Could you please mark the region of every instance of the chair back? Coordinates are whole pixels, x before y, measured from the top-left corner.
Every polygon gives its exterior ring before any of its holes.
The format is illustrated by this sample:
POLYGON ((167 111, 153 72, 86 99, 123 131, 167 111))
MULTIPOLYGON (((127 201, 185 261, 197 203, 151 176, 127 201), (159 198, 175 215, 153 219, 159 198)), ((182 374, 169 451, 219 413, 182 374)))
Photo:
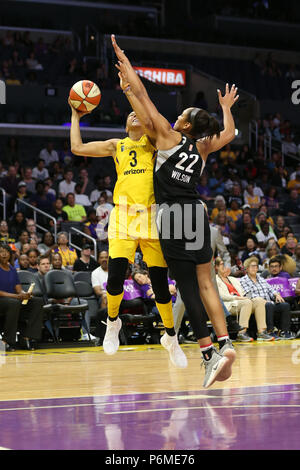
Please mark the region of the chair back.
POLYGON ((18 274, 22 288, 26 293, 31 283, 35 283, 35 285, 33 291, 33 296, 39 297, 43 297, 45 293, 43 287, 37 274, 24 270, 19 270, 18 274))
POLYGON ((94 297, 94 292, 91 284, 88 283, 84 281, 75 281, 75 286, 77 295, 82 298, 94 297))
POLYGON ((81 271, 79 272, 75 272, 73 276, 74 282, 81 281, 86 282, 89 284, 91 284, 91 272, 85 271, 81 271))
POLYGON ((61 299, 72 297, 78 297, 75 286, 74 281, 71 275, 63 270, 50 270, 44 277, 45 286, 48 298, 61 299))

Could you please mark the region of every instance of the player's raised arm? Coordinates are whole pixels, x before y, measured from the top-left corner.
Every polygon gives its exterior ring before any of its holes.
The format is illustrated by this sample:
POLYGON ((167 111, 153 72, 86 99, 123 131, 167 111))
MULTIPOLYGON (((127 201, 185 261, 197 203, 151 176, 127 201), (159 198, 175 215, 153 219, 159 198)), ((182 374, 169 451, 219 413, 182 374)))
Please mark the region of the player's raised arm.
POLYGON ((117 44, 114 36, 112 34, 112 43, 118 59, 118 63, 116 66, 122 74, 123 79, 128 83, 128 87, 123 90, 138 117, 146 129, 151 129, 153 134, 166 134, 172 130, 170 123, 160 114, 150 98, 146 90, 139 77, 133 68, 129 60, 117 44), (139 109, 137 109, 137 99, 140 104, 139 109), (143 121, 147 115, 147 122, 143 121), (141 108, 143 112, 141 115, 141 108))
POLYGON ((217 90, 220 105, 221 105, 223 113, 223 118, 224 130, 221 132, 219 137, 215 136, 211 139, 206 139, 204 143, 198 145, 205 147, 205 152, 207 155, 220 149, 232 141, 235 137, 235 125, 233 117, 231 112, 231 108, 238 99, 240 95, 236 95, 238 88, 233 84, 230 91, 227 83, 226 88, 225 94, 223 97, 220 90, 217 90))
POLYGON ((120 139, 111 139, 104 141, 99 141, 84 143, 82 141, 80 130, 80 119, 85 113, 79 112, 69 103, 72 111, 71 122, 70 138, 71 144, 71 152, 75 155, 95 157, 100 157, 113 156, 115 155, 117 143, 120 139))

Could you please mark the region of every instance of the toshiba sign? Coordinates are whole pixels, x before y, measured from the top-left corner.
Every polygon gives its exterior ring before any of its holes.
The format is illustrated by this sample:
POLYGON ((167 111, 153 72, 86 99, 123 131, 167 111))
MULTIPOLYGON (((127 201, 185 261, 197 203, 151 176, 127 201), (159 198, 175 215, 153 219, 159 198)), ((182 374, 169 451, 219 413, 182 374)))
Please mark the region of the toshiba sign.
POLYGON ((139 67, 135 66, 134 68, 139 75, 153 82, 167 85, 180 86, 186 86, 186 74, 185 70, 173 69, 156 68, 146 67, 139 67))

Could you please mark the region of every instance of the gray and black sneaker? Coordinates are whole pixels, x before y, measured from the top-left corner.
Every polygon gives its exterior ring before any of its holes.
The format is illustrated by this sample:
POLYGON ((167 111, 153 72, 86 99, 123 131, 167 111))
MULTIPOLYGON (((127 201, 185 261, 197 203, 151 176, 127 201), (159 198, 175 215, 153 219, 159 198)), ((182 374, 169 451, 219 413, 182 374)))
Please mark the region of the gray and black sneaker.
POLYGON ((204 388, 208 388, 218 379, 219 375, 224 369, 228 364, 229 360, 227 357, 220 355, 214 347, 213 349, 212 356, 210 360, 203 359, 203 364, 205 368, 205 375, 203 385, 204 388))
POLYGON ((281 331, 279 335, 278 339, 283 340, 288 340, 295 339, 296 337, 296 336, 293 332, 289 331, 281 331))
POLYGON ((253 340, 253 338, 248 335, 247 331, 243 332, 240 332, 238 333, 236 338, 238 341, 245 342, 252 342, 253 340))
POLYGON ((260 333, 257 333, 257 341, 273 341, 275 340, 274 336, 268 334, 266 330, 260 333))
POLYGON ((219 353, 220 354, 227 358, 228 358, 228 363, 221 373, 219 375, 217 381, 222 381, 226 380, 231 376, 232 372, 232 365, 235 360, 236 356, 236 353, 234 348, 230 339, 227 339, 226 342, 222 348, 220 348, 219 353))

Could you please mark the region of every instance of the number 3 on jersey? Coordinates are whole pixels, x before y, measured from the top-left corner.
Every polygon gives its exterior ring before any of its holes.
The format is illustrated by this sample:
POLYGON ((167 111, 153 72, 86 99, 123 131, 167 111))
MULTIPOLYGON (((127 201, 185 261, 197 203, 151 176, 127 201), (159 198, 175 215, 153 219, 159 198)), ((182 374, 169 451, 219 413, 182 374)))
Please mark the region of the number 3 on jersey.
POLYGON ((132 161, 130 161, 130 165, 133 167, 135 167, 137 164, 137 155, 135 150, 133 150, 129 152, 130 157, 132 155, 133 155, 132 157, 132 161))
POLYGON ((174 166, 177 168, 188 173, 192 173, 195 171, 191 169, 197 162, 199 158, 199 155, 195 154, 188 155, 187 153, 183 152, 182 151, 179 155, 180 161, 174 166), (184 164, 187 160, 188 166, 183 166, 183 162, 184 164), (192 159, 192 161, 189 160, 192 159))

